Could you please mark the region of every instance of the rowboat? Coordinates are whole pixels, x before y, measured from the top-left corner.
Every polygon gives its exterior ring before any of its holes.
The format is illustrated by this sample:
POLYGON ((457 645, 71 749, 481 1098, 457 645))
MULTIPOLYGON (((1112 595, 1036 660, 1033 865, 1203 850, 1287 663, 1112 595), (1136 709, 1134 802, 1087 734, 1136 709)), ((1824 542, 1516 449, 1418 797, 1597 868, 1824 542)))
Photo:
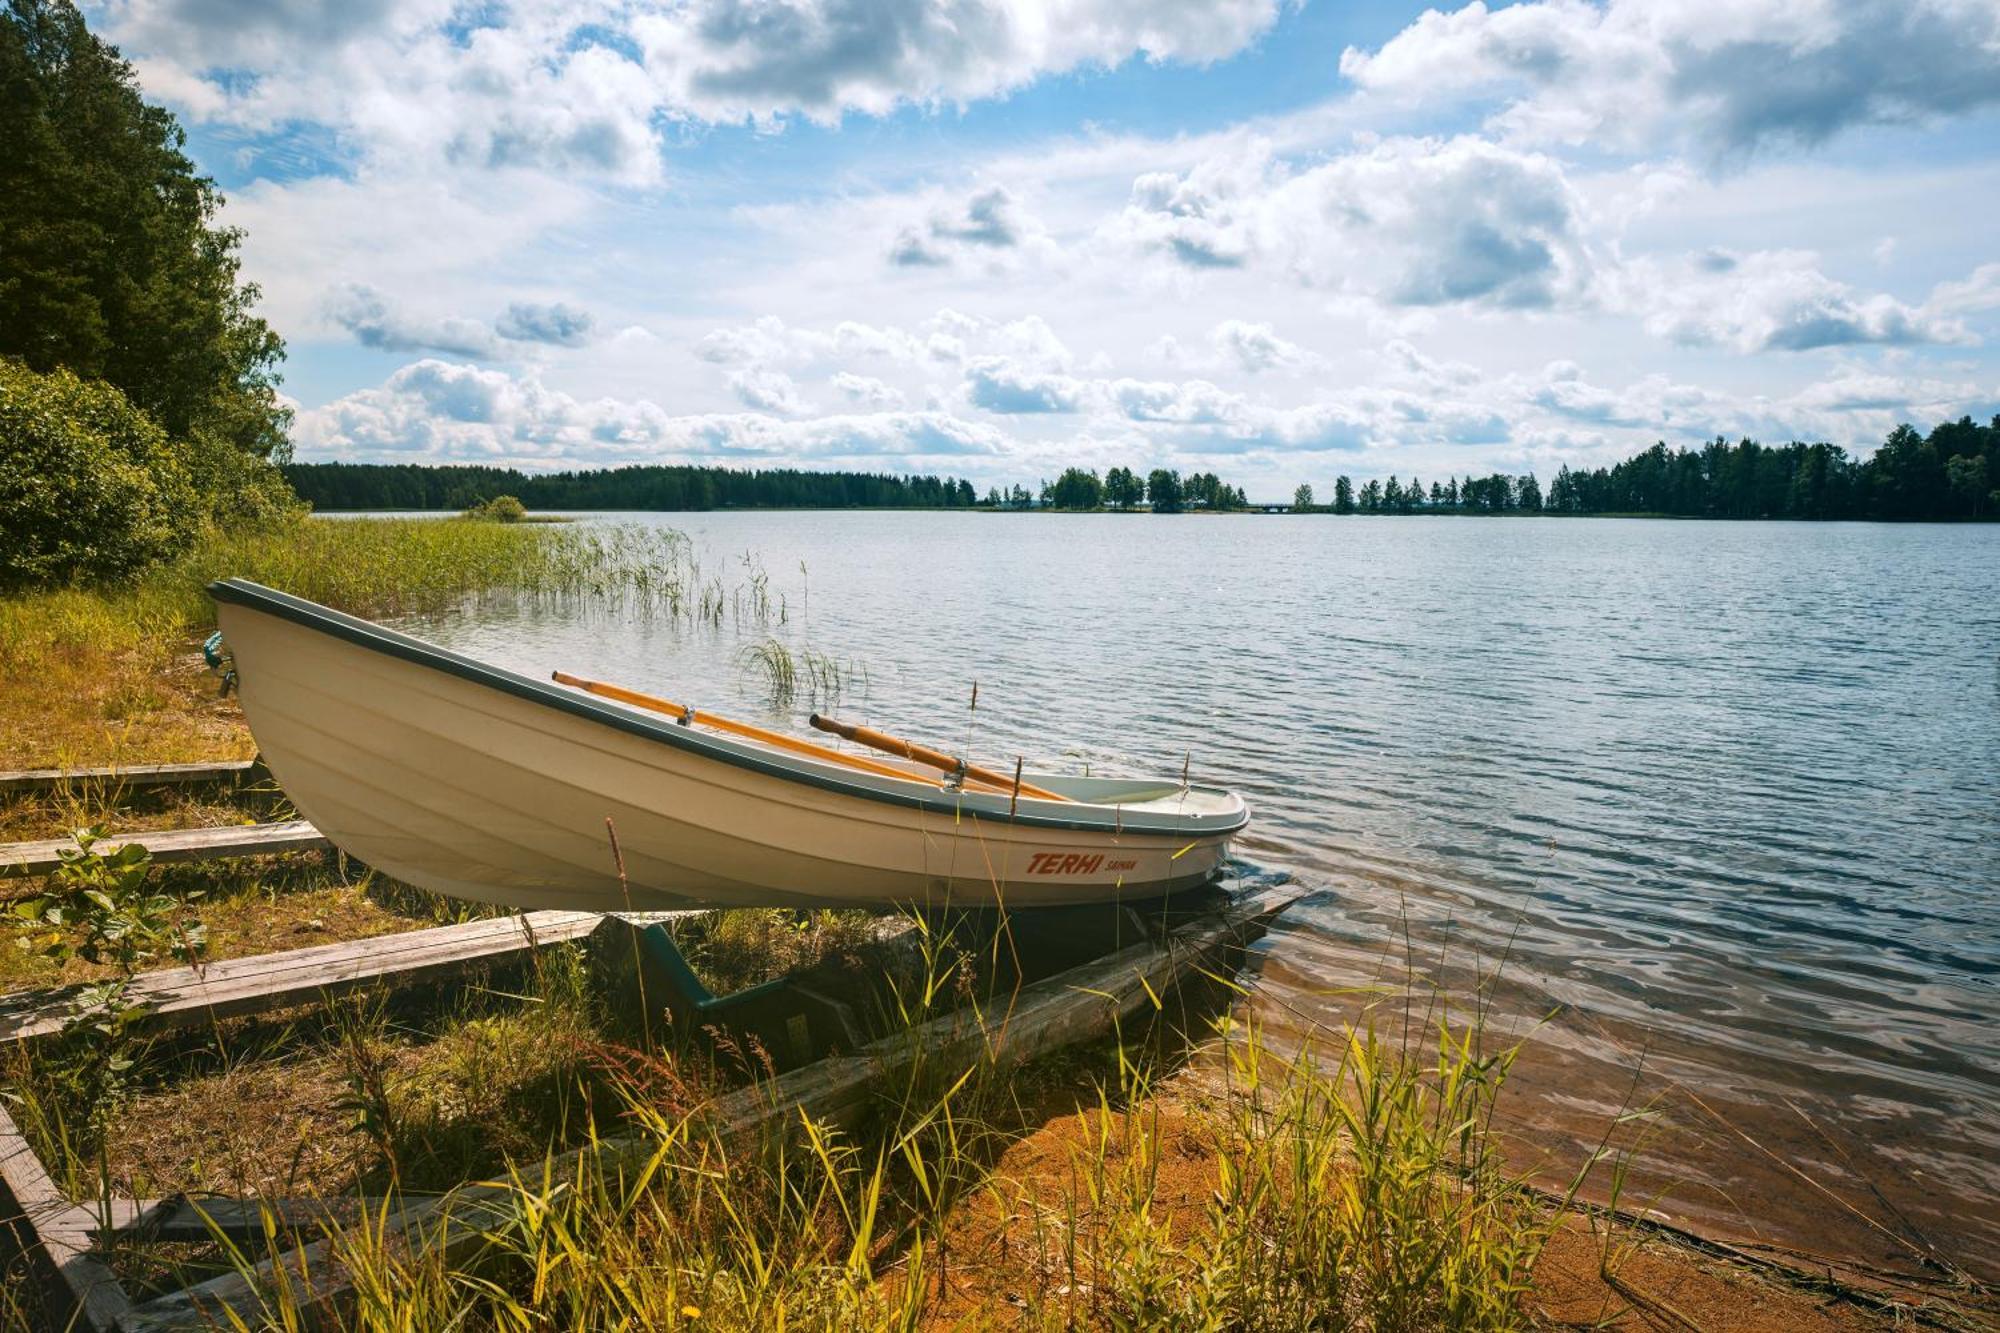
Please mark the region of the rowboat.
MULTIPOLYGON (((693 906, 1034 907, 1155 899, 1212 883, 1249 812, 1238 794, 1176 779, 1122 779, 1014 770, 1011 777, 964 765, 943 774, 920 746, 872 759, 672 706, 674 717, 655 710, 663 701, 572 677, 537 680, 240 578, 210 585, 246 716, 266 763, 291 801, 336 846, 390 876, 443 895, 518 909, 655 910, 693 906)), ((880 735, 834 722, 829 728, 869 740, 880 735)))

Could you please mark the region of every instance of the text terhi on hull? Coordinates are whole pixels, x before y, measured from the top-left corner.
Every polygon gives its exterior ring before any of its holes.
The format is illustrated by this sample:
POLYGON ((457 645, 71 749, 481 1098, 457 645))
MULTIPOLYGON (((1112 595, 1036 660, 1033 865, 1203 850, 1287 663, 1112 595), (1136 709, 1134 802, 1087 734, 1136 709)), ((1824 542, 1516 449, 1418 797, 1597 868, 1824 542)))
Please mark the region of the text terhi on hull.
POLYGON ((266 762, 290 799, 336 846, 387 874, 441 894, 520 909, 643 910, 689 906, 1051 906, 1155 898, 1211 883, 1249 813, 1238 794, 1172 779, 1128 780, 1041 773, 944 775, 909 758, 858 758, 750 727, 718 735, 700 714, 669 716, 495 667, 244 579, 211 584, 247 719, 266 762), (607 845, 605 820, 614 823, 626 873, 623 883, 607 845))

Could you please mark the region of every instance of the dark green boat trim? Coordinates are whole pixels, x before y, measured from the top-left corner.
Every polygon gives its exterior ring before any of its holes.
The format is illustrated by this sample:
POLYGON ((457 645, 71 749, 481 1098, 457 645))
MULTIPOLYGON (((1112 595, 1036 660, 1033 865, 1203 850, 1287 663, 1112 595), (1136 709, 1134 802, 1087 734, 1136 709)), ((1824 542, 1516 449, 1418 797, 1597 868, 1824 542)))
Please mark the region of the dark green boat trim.
POLYGON ((632 734, 694 752, 717 761, 866 800, 1031 827, 1110 833, 1126 832, 1156 836, 1210 836, 1235 833, 1248 824, 1247 810, 1230 823, 1133 824, 1114 814, 1086 820, 1023 811, 1009 812, 965 805, 953 797, 897 793, 854 784, 731 749, 690 728, 650 718, 469 657, 245 579, 233 578, 209 584, 208 593, 218 602, 247 607, 381 653, 632 734))

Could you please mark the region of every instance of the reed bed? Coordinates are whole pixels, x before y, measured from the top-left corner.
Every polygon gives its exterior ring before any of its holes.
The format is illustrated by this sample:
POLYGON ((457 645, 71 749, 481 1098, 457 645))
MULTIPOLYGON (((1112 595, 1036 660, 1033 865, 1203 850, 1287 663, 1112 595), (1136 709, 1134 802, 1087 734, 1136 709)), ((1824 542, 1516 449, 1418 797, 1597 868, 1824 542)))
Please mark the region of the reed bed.
MULTIPOLYGON (((197 641, 215 623, 206 585, 219 577, 244 576, 357 615, 380 617, 440 612, 482 595, 585 601, 619 613, 720 626, 730 603, 719 576, 705 571, 688 538, 676 531, 630 526, 513 525, 452 519, 299 519, 256 530, 206 533, 183 557, 120 585, 53 590, 0 599, 0 766, 238 758, 249 751, 248 736, 214 702, 215 680, 202 671, 197 641)), ((753 593, 745 598, 746 615, 770 614, 769 599, 753 593)))

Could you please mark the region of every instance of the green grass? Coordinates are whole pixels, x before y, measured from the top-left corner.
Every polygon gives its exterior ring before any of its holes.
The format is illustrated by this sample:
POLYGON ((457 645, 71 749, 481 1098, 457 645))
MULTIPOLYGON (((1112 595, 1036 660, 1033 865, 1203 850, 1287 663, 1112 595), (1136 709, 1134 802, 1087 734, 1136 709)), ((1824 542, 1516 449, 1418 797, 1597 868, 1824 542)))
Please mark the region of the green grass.
MULTIPOLYGON (((1036 1329, 1510 1329, 1530 1326, 1529 1281, 1557 1218, 1507 1174, 1490 1124, 1513 1053, 1484 1051, 1479 1032, 1439 1021, 1430 1040, 1398 1048, 1364 1024, 1330 1042, 1331 1057, 1274 1058, 1251 1030, 1226 1027, 1214 1050, 1227 1084, 1208 1106, 1162 1118, 1166 1046, 1100 1045, 1094 1081, 1061 1062, 1070 1113, 1056 1117, 1062 1147, 1026 1179, 995 1172, 1008 1147, 1046 1135, 1031 1073, 924 1065, 878 1091, 878 1114, 849 1132, 780 1112, 748 1138, 723 1132, 667 1057, 630 1052, 623 1063, 594 1066, 616 1097, 575 1097, 583 1151, 565 1167, 552 1155, 513 1156, 475 1243, 449 1251, 397 1244, 371 1218, 333 1229, 332 1256, 355 1277, 360 1305, 350 1326, 366 1329, 1017 1327, 1036 1329)), ((504 1069, 521 1040, 548 1046, 547 1029, 528 1026, 467 1057, 481 1069, 504 1069)), ((932 1016, 955 988, 944 959, 903 1015, 912 1025, 932 1016)), ((274 1292, 256 1327, 303 1327, 297 1292, 274 1292)), ((381 1096, 385 1143, 412 1133, 392 1091, 381 1096)), ((245 1272, 264 1254, 253 1245, 224 1259, 245 1272)), ((455 1073, 445 1086, 472 1087, 491 1074, 455 1073)))
POLYGON ((882 920, 869 911, 828 909, 810 910, 752 908, 710 912, 677 920, 670 927, 678 947, 705 984, 717 994, 726 994, 764 982, 827 958, 851 955, 875 936, 882 920))
POLYGON ((202 670, 197 644, 215 623, 207 583, 226 576, 246 577, 357 615, 381 617, 445 610, 479 594, 592 599, 629 613, 686 617, 693 611, 703 574, 684 535, 660 529, 515 525, 462 520, 304 518, 255 531, 206 533, 186 555, 123 584, 32 593, 0 600, 0 766, 21 767, 239 757, 249 754, 249 739, 233 708, 213 699, 217 681, 202 670))
POLYGON ((1228 1085, 1218 1104, 1166 1133, 1148 1072, 1127 1070, 1122 1107, 1106 1100, 1082 1113, 1068 1167, 1075 1184, 1052 1202, 1016 1201, 1034 1221, 1026 1269, 1056 1282, 1023 1283, 1025 1324, 1035 1327, 1507 1329, 1529 1322, 1524 1300, 1535 1263, 1559 1218, 1507 1175, 1490 1121, 1513 1051, 1481 1054, 1479 1032, 1440 1023, 1429 1046, 1393 1047, 1369 1024, 1333 1035, 1330 1061, 1309 1050, 1289 1060, 1274 1060, 1254 1032, 1234 1034, 1224 1047, 1228 1085), (1178 1209, 1159 1205, 1160 1181, 1189 1134, 1205 1149, 1190 1203, 1178 1209))

